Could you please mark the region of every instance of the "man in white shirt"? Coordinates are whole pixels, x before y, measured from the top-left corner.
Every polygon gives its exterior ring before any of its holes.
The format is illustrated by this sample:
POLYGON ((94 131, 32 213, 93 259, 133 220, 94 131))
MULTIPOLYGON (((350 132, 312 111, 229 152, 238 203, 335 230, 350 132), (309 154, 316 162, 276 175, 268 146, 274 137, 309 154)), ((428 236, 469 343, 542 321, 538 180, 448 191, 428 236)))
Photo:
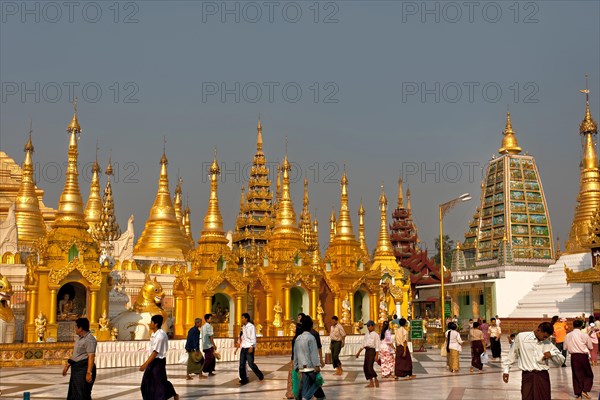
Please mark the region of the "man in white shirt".
POLYGON ((548 339, 553 333, 552 325, 548 322, 543 322, 532 332, 523 332, 516 335, 514 343, 509 352, 507 357, 503 360, 503 381, 508 384, 510 367, 514 362, 518 362, 518 366, 522 373, 522 377, 521 392, 523 400, 551 400, 551 387, 550 378, 548 372, 549 367, 548 360, 551 359, 555 365, 561 365, 565 359, 560 352, 548 339))
POLYGON ((374 363, 377 359, 380 346, 380 337, 375 330, 375 321, 369 320, 366 324, 368 331, 365 335, 363 341, 363 345, 356 355, 357 359, 364 348, 365 350, 365 357, 363 367, 364 374, 369 383, 366 387, 370 388, 375 387, 379 387, 379 383, 377 378, 377 374, 374 369, 374 363))
POLYGON ((593 385, 594 376, 589 359, 590 351, 593 347, 590 336, 586 332, 582 330, 584 324, 582 320, 576 319, 573 323, 573 330, 567 334, 564 343, 564 347, 571 356, 571 364, 574 394, 578 398, 582 398, 590 399, 589 393, 593 385))
POLYGON ((250 315, 247 313, 243 313, 241 317, 242 319, 242 332, 240 345, 241 349, 239 365, 239 376, 240 378, 239 383, 243 385, 249 382, 246 369, 246 362, 261 382, 265 379, 263 374, 254 362, 254 354, 257 342, 256 337, 256 332, 255 327, 250 320, 250 315))
POLYGON ((139 369, 144 372, 141 384, 142 399, 147 400, 158 400, 174 398, 175 400, 179 400, 179 396, 175 391, 173 385, 167 380, 166 369, 166 354, 168 350, 168 339, 167 335, 161 328, 163 321, 163 315, 153 315, 149 327, 152 332, 150 340, 150 349, 151 353, 149 357, 139 369))
POLYGON ((208 376, 215 376, 216 359, 214 353, 217 349, 216 345, 213 338, 214 332, 211 322, 212 322, 212 314, 205 314, 205 324, 202 326, 201 331, 200 343, 202 347, 204 354, 204 364, 200 378, 204 377, 203 373, 208 373, 208 376))

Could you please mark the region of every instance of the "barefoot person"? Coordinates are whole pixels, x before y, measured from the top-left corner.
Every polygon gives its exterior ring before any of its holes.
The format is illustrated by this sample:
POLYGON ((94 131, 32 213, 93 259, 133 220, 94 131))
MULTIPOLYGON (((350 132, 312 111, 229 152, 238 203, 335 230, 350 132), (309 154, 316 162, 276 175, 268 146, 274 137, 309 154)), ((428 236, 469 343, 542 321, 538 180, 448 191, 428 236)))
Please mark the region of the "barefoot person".
POLYGON ((91 395, 92 389, 96 376, 95 355, 97 344, 95 337, 89 331, 89 320, 86 318, 78 318, 75 322, 76 326, 75 331, 78 337, 75 343, 73 354, 66 365, 63 370, 63 377, 67 374, 69 367, 72 367, 67 398, 67 400, 91 400, 91 395))
POLYGON ((216 363, 216 359, 214 353, 217 349, 216 345, 213 338, 214 332, 213 328, 211 324, 212 320, 212 314, 205 314, 205 323, 201 329, 201 341, 202 349, 204 353, 204 363, 202 371, 200 375, 200 379, 204 377, 202 373, 208 373, 208 376, 214 376, 214 374, 216 363))
POLYGON ((187 371, 186 380, 193 380, 192 374, 201 374, 203 363, 203 357, 200 351, 200 331, 202 323, 202 318, 196 318, 194 325, 188 332, 185 349, 188 354, 187 371))
POLYGON ((532 332, 521 332, 515 336, 515 340, 507 356, 503 361, 503 381, 508 384, 509 378, 509 373, 511 365, 517 362, 519 368, 522 372, 521 394, 523 400, 551 400, 551 385, 548 371, 549 369, 548 360, 551 359, 555 365, 560 365, 564 362, 564 358, 559 350, 548 340, 553 332, 553 326, 548 322, 543 322, 532 332))
POLYGON ((584 321, 577 319, 573 323, 573 330, 567 334, 564 343, 564 348, 571 356, 571 368, 572 372, 573 388, 576 398, 582 398, 590 399, 589 393, 593 385, 594 375, 590 363, 590 350, 593 348, 590 336, 583 330, 584 321))
POLYGON ((365 355, 363 369, 365 376, 369 383, 366 387, 370 388, 375 387, 379 387, 379 382, 377 378, 377 374, 374 369, 374 363, 376 362, 378 355, 378 351, 380 347, 380 337, 375 330, 375 321, 369 320, 366 325, 368 330, 364 337, 362 346, 356 355, 357 359, 364 348, 365 350, 365 355))
POLYGON ((402 378, 414 379, 416 375, 413 375, 413 366, 408 344, 409 333, 407 329, 407 321, 404 317, 399 320, 399 326, 396 330, 395 335, 395 344, 396 348, 395 363, 395 379, 402 378))
POLYGON ((163 322, 163 315, 153 315, 149 327, 152 332, 150 340, 150 349, 151 353, 145 363, 140 366, 140 371, 144 372, 141 384, 142 400, 164 400, 172 398, 179 400, 179 396, 176 392, 172 384, 168 381, 166 371, 166 354, 168 350, 168 338, 166 332, 161 329, 163 322))

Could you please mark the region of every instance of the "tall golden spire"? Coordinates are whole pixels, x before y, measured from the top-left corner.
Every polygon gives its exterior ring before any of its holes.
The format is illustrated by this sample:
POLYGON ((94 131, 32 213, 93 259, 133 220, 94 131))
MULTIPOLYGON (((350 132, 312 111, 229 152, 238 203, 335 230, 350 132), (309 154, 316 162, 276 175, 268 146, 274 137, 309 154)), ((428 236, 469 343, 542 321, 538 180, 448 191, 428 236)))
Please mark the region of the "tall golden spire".
POLYGON ((177 179, 177 184, 175 190, 175 195, 173 203, 176 217, 180 224, 180 228, 183 234, 187 236, 184 223, 184 218, 182 196, 182 188, 183 180, 179 175, 177 179))
POLYGON ((336 220, 335 213, 333 207, 331 212, 329 221, 330 223, 330 237, 329 239, 330 243, 334 240, 336 232, 336 220))
POLYGON ((100 166, 98 162, 98 142, 96 145, 96 157, 92 169, 92 176, 89 195, 84 212, 86 222, 88 223, 90 231, 93 233, 96 225, 100 220, 100 216, 102 212, 103 202, 100 193, 100 184, 99 180, 100 166))
POLYGON ((278 204, 279 200, 281 199, 282 193, 281 173, 281 165, 277 165, 276 184, 276 199, 275 203, 278 204))
POLYGON ((336 239, 347 240, 356 240, 350 216, 348 201, 348 179, 346 173, 346 168, 344 164, 344 169, 340 184, 341 184, 341 196, 339 216, 336 227, 336 239))
POLYGON ((589 251, 586 247, 589 239, 589 233, 590 227, 595 210, 600 206, 600 171, 598 167, 598 159, 595 147, 595 140, 598 132, 597 125, 591 115, 589 104, 589 95, 590 91, 587 87, 587 75, 586 77, 586 89, 579 91, 586 95, 586 107, 584 119, 580 125, 580 134, 583 138, 583 150, 580 173, 580 190, 577 199, 577 204, 574 217, 566 247, 566 253, 576 253, 589 251))
POLYGON ((111 177, 113 175, 113 171, 111 157, 109 160, 105 173, 107 177, 107 183, 105 188, 102 208, 98 223, 94 227, 92 231, 94 238, 102 242, 112 241, 116 240, 120 237, 121 233, 117 220, 114 208, 114 201, 112 196, 111 177))
POLYGON ((292 234, 301 236, 300 230, 297 225, 296 218, 296 214, 294 210, 293 203, 290 194, 290 181, 289 172, 292 170, 286 154, 282 163, 281 169, 283 178, 282 180, 281 193, 281 197, 278 203, 276 218, 273 234, 274 235, 285 232, 288 234, 292 234))
POLYGON ((309 210, 309 199, 308 184, 308 180, 306 177, 304 180, 304 187, 303 206, 300 218, 299 225, 305 244, 308 246, 309 250, 312 250, 314 243, 314 236, 312 224, 311 217, 309 210))
POLYGON ((312 265, 313 269, 318 269, 321 259, 319 240, 318 231, 318 220, 315 218, 313 222, 313 245, 311 250, 312 252, 312 265))
POLYGON ((209 200, 208 208, 204 218, 204 224, 199 241, 200 244, 211 242, 228 243, 223 226, 223 220, 220 211, 218 197, 218 181, 220 173, 220 168, 217 159, 217 151, 215 146, 214 153, 214 158, 209 169, 209 173, 211 189, 209 200))
POLYGON ((403 182, 401 176, 400 176, 398 180, 398 195, 397 208, 404 208, 403 189, 403 182))
POLYGON ((83 210, 83 203, 78 182, 78 171, 77 167, 78 161, 78 146, 77 142, 81 132, 81 128, 78 122, 77 115, 77 99, 75 99, 74 106, 74 115, 67 129, 69 136, 68 164, 66 172, 66 178, 64 188, 59 200, 59 205, 54 224, 56 228, 61 227, 83 229, 88 229, 83 210))
POLYGON ((363 251, 366 257, 370 258, 368 247, 366 242, 364 216, 365 218, 365 211, 361 196, 359 211, 358 210, 359 220, 359 237, 360 247, 363 251))
POLYGON ((191 247, 193 247, 194 243, 191 225, 191 213, 188 202, 186 200, 186 205, 183 218, 184 222, 185 232, 191 247))
POLYGON ((503 134, 504 136, 502 142, 502 146, 499 150, 499 154, 519 154, 522 149, 518 146, 518 142, 512 127, 510 116, 510 112, 507 111, 506 121, 506 125, 503 134))
POLYGON ((257 150, 259 151, 263 151, 263 143, 262 130, 262 126, 260 118, 260 114, 259 116, 257 126, 257 150))
POLYGON ((407 190, 406 194, 407 198, 407 204, 406 209, 410 211, 412 209, 411 206, 411 196, 410 187, 408 187, 407 190))
POLYGON ((190 247, 188 242, 181 230, 179 221, 177 220, 170 194, 167 169, 168 161, 164 150, 160 161, 161 167, 157 194, 144 229, 141 236, 134 249, 134 256, 149 257, 162 257, 178 259, 183 259, 190 247))
POLYGON ((380 213, 380 225, 379 238, 376 247, 375 252, 375 256, 394 256, 394 252, 392 247, 388 230, 387 221, 387 206, 388 202, 384 190, 383 183, 381 186, 382 191, 379 199, 380 213))
POLYGON ((32 130, 30 125, 29 138, 24 148, 25 156, 22 171, 21 181, 15 201, 15 209, 16 221, 19 245, 31 245, 36 240, 46 234, 46 230, 39 204, 39 200, 35 192, 34 173, 34 166, 32 156, 34 149, 31 136, 32 130))

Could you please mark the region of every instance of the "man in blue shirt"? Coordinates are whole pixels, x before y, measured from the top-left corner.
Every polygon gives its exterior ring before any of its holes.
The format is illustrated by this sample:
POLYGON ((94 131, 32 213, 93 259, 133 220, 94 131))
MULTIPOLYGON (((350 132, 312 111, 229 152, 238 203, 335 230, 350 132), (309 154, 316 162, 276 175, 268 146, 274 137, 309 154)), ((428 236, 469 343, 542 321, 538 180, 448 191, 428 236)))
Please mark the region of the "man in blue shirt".
POLYGON ((187 371, 186 380, 192 380, 191 374, 201 374, 203 363, 203 357, 200 351, 200 331, 202 323, 202 318, 195 318, 195 324, 188 332, 185 349, 188 354, 187 371))

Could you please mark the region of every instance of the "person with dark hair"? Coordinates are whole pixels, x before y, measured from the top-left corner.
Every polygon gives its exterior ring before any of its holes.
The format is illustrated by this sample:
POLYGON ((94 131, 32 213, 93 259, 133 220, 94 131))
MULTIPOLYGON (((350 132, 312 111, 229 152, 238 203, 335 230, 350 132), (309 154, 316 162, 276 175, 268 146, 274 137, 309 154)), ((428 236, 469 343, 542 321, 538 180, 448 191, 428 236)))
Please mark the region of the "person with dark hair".
POLYGON ((195 318, 194 325, 188 332, 185 349, 188 354, 188 356, 186 380, 193 380, 191 374, 201 374, 204 359, 200 350, 200 331, 202 323, 202 318, 195 318))
POLYGON ((241 317, 242 322, 241 349, 239 365, 239 376, 240 378, 239 383, 243 385, 249 382, 246 370, 246 362, 261 382, 264 380, 264 376, 258 367, 254 362, 254 355, 257 342, 255 326, 252 324, 250 316, 248 313, 243 313, 241 317))
POLYGON ((478 369, 480 373, 483 368, 483 364, 480 356, 484 353, 486 348, 484 340, 482 331, 481 331, 479 322, 474 322, 473 327, 471 333, 471 356, 472 356, 470 372, 474 372, 474 368, 478 369))
POLYGON ((379 382, 377 378, 377 374, 374 369, 374 363, 377 359, 380 346, 380 336, 375 331, 375 321, 369 320, 366 324, 368 331, 364 337, 362 346, 356 354, 357 359, 364 348, 365 350, 365 355, 363 369, 365 377, 369 382, 366 388, 379 387, 379 382))
MULTIPOLYGON (((312 334, 315 339, 319 356, 320 363, 321 369, 325 366, 322 350, 322 344, 319 332, 314 328, 314 320, 313 323, 313 328, 310 329, 310 333, 312 334)), ((319 400, 320 399, 325 399, 326 397, 321 386, 319 386, 314 394, 315 398, 319 400)), ((313 319, 308 315, 303 314, 305 313, 301 313, 297 316, 299 317, 301 324, 303 319, 307 317, 313 319)))
POLYGON ((462 349, 462 340, 460 336, 459 332, 457 332, 457 324, 454 322, 450 322, 448 325, 448 329, 445 334, 446 338, 447 362, 447 366, 450 371, 454 373, 459 371, 459 356, 462 349))
POLYGON ((292 347, 291 354, 291 364, 290 369, 288 375, 286 395, 286 399, 294 399, 295 397, 293 393, 292 386, 292 371, 294 368, 293 364, 294 356, 294 352, 295 342, 298 337, 303 333, 302 327, 298 319, 296 324, 296 328, 294 336, 292 340, 291 347, 292 347))
POLYGON ((483 334, 484 338, 484 343, 485 341, 486 346, 490 346, 489 335, 489 324, 488 324, 486 319, 482 319, 484 320, 480 323, 481 330, 483 334))
POLYGON ((76 326, 75 331, 78 337, 75 343, 72 356, 69 360, 62 373, 65 377, 70 367, 72 367, 67 397, 67 400, 91 400, 91 394, 96 375, 95 355, 97 344, 96 338, 90 333, 89 320, 86 318, 78 318, 75 322, 76 326))
POLYGON ((411 356, 408 347, 408 343, 409 333, 407 329, 407 321, 404 317, 399 320, 399 327, 396 329, 395 336, 396 353, 395 358, 395 371, 394 371, 396 379, 406 377, 408 376, 408 379, 414 379, 415 377, 412 372, 413 368, 411 356))
POLYGON ((493 359, 501 358, 501 344, 500 340, 501 336, 501 328, 497 325, 496 318, 491 318, 491 324, 488 329, 488 334, 490 341, 490 346, 492 354, 493 359))
POLYGON ((214 332, 213 328, 211 324, 212 320, 212 314, 208 313, 205 316, 205 323, 201 329, 201 339, 200 337, 203 353, 204 351, 204 363, 200 378, 205 378, 203 373, 208 373, 208 376, 215 376, 216 359, 214 353, 217 349, 216 345, 213 338, 214 332))
MULTIPOLYGON (((553 332, 554 342, 556 346, 561 352, 566 362, 567 353, 566 349, 563 348, 564 342, 569 329, 567 323, 567 318, 560 318, 552 324, 553 332)), ((565 363, 560 367, 566 367, 565 363)), ((551 319, 554 320, 554 317, 551 319)))
POLYGON ((309 400, 314 396, 319 386, 317 380, 317 375, 320 371, 321 365, 318 356, 317 344, 315 339, 311 332, 313 325, 313 319, 309 316, 304 316, 301 321, 302 333, 296 339, 294 345, 293 368, 301 373, 300 384, 300 394, 297 398, 309 400))
POLYGON ((592 346, 591 337, 583 330, 584 321, 580 319, 576 319, 573 323, 573 329, 566 337, 564 343, 564 347, 571 356, 571 367, 574 393, 577 398, 582 398, 590 399, 589 393, 593 385, 594 376, 589 359, 592 346))
POLYGON ((166 367, 166 354, 168 350, 168 338, 166 333, 161 329, 163 322, 163 315, 153 315, 149 324, 149 327, 152 332, 150 340, 150 349, 151 353, 147 360, 140 367, 140 371, 144 372, 141 384, 142 400, 164 400, 172 398, 179 400, 179 396, 176 392, 171 382, 167 380, 166 367))
POLYGON ((340 363, 339 355, 341 351, 345 344, 346 333, 344 329, 339 322, 338 317, 334 315, 332 318, 332 324, 330 330, 330 345, 332 357, 332 361, 333 367, 336 370, 335 375, 342 375, 343 371, 341 361, 340 363))
POLYGON ((548 360, 551 360, 556 366, 560 365, 564 362, 564 358, 561 353, 549 340, 550 337, 553 333, 553 328, 550 322, 542 322, 534 331, 522 332, 516 335, 514 343, 507 356, 503 361, 503 381, 508 384, 509 378, 509 374, 511 365, 517 362, 519 368, 522 372, 521 395, 523 400, 551 400, 551 383, 550 381, 548 360))
POLYGON ((395 360, 394 353, 395 351, 392 339, 391 332, 388 321, 383 321, 382 325, 382 329, 380 335, 380 346, 379 353, 380 357, 382 378, 392 377, 394 372, 395 360))

